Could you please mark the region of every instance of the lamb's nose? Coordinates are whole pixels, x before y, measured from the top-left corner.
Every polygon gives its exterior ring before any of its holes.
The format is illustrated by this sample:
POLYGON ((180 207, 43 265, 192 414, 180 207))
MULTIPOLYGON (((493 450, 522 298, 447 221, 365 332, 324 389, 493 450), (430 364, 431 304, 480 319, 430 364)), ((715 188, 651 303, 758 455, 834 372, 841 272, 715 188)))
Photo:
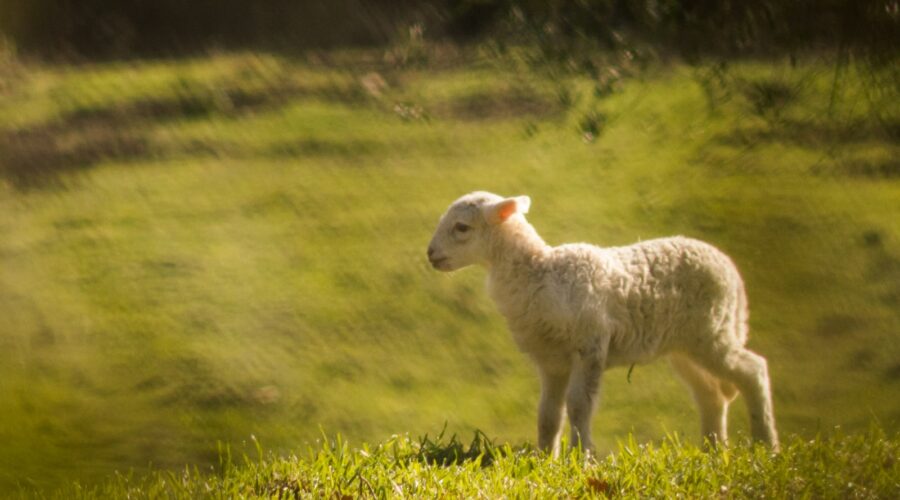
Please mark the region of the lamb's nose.
POLYGON ((434 248, 429 246, 427 251, 427 255, 430 260, 435 251, 434 248))

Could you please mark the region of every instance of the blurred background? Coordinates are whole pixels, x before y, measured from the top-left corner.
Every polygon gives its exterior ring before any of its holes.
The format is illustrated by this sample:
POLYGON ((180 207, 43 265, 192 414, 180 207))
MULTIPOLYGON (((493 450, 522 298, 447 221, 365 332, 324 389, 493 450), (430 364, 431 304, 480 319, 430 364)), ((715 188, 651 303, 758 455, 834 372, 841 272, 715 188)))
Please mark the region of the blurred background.
MULTIPOLYGON (((117 471, 193 466, 214 470, 222 448, 300 452, 325 434, 374 443, 395 434, 472 433, 475 428, 516 445, 534 439, 538 382, 483 290, 484 271, 472 268, 447 275, 430 270, 424 252, 437 219, 452 200, 473 189, 532 196, 531 221, 551 245, 578 240, 613 246, 676 233, 702 238, 729 252, 745 275, 751 303, 751 347, 769 359, 780 432, 808 437, 840 426, 850 432, 876 425, 894 433, 900 420, 900 268, 900 6, 896 0, 709 0, 434 0, 430 1, 300 0, 0 0, 0 495, 23 488, 49 489, 74 481, 89 485, 117 471)), ((698 420, 689 396, 664 363, 609 372, 595 426, 600 450, 613 449, 630 431, 640 440, 653 440, 675 431, 698 443, 698 420)), ((747 429, 744 404, 736 403, 731 421, 733 432, 747 429)))

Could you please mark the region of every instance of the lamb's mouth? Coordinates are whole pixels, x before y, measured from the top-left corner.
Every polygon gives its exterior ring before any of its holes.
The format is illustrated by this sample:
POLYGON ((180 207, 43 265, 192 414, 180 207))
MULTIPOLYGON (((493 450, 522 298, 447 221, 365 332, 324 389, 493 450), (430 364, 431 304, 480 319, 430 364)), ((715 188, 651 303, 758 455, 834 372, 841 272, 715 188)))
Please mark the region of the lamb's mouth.
POLYGON ((445 257, 440 257, 442 258, 430 259, 431 264, 433 268, 439 270, 443 270, 441 266, 447 262, 449 258, 445 257))

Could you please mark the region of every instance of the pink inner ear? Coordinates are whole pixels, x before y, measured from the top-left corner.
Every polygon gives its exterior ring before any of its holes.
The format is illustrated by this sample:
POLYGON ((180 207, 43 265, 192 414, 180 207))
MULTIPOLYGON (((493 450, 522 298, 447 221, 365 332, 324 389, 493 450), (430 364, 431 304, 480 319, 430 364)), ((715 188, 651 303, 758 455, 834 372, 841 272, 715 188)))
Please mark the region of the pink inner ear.
POLYGON ((508 200, 501 205, 498 209, 498 216, 501 222, 506 220, 512 215, 516 212, 516 202, 513 200, 508 200))

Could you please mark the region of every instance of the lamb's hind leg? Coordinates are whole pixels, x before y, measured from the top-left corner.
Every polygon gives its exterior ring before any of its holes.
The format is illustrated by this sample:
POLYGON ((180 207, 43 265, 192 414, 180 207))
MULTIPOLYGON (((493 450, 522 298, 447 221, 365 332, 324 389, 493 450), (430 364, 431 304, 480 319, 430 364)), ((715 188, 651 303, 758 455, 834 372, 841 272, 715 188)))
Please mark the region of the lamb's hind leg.
POLYGON ((733 389, 729 395, 724 394, 722 388, 722 381, 697 365, 689 359, 679 354, 670 355, 670 364, 690 388, 699 411, 701 422, 701 434, 704 439, 704 446, 714 446, 719 443, 727 444, 727 411, 729 402, 735 395, 733 389))
POLYGON ((765 442, 777 450, 779 445, 775 422, 767 364, 766 359, 741 346, 726 346, 716 350, 712 350, 693 357, 693 360, 712 373, 735 385, 746 400, 751 422, 751 433, 754 439, 765 442))

